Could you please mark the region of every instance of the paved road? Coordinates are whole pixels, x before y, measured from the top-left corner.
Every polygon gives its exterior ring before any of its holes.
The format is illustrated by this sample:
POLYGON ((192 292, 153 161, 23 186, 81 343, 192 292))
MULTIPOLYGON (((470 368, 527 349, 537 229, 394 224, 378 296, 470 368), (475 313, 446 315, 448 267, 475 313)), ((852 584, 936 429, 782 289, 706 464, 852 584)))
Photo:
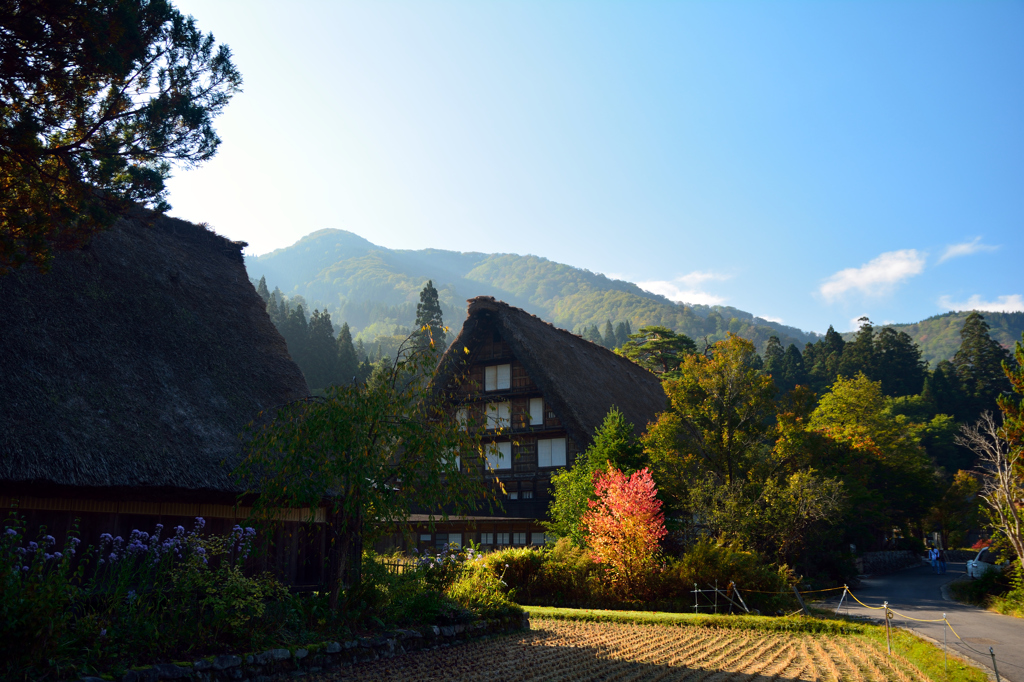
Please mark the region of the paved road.
MULTIPOLYGON (((962 644, 942 623, 918 623, 896 616, 893 621, 894 625, 908 629, 942 643, 944 629, 950 649, 981 664, 987 670, 991 671, 992 663, 988 647, 994 648, 999 673, 1002 679, 1012 682, 1024 682, 1024 620, 997 614, 944 599, 941 586, 965 575, 965 563, 949 563, 946 575, 935 575, 929 564, 888 575, 866 578, 854 592, 859 599, 870 606, 881 606, 883 601, 888 600, 890 609, 918 619, 939 619, 944 613, 955 630, 975 651, 962 644)), ((844 602, 842 612, 857 616, 882 617, 880 610, 869 610, 854 602, 848 610, 844 602)))

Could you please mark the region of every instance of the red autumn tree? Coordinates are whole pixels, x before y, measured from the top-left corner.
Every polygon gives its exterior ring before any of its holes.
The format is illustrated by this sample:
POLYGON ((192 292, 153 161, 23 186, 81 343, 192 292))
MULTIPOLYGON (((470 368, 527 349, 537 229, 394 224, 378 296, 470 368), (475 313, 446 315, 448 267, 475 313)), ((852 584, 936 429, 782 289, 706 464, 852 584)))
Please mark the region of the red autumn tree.
POLYGON ((639 597, 646 591, 652 571, 657 560, 659 540, 666 534, 661 501, 657 499, 657 489, 649 470, 645 468, 629 476, 609 465, 607 470, 595 472, 594 479, 596 500, 589 501, 589 511, 584 515, 582 522, 587 534, 587 542, 595 561, 609 565, 617 582, 630 596, 639 597))

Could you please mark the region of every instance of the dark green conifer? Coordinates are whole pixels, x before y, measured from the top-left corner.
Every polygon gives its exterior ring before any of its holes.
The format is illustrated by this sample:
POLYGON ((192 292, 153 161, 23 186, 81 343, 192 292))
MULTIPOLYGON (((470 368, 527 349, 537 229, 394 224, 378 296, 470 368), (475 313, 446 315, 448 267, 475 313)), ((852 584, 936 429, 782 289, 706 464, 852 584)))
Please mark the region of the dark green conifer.
POLYGON ((964 402, 957 416, 959 420, 973 423, 985 410, 996 411, 998 397, 1011 391, 1011 385, 1003 370, 1003 362, 1013 362, 1010 352, 989 336, 989 326, 980 313, 972 311, 965 320, 961 333, 961 344, 952 361, 957 378, 964 395, 964 402))
POLYGON ((414 334, 417 346, 428 347, 433 339, 435 351, 442 352, 447 348, 446 337, 441 309, 437 290, 429 279, 420 294, 420 300, 417 305, 415 325, 416 330, 414 334))
POLYGON ((265 276, 261 276, 256 290, 258 294, 265 303, 269 302, 270 296, 270 292, 268 288, 266 283, 265 276))
POLYGON ((610 319, 606 321, 602 337, 602 343, 606 348, 613 349, 617 347, 615 333, 610 319))
POLYGON ((358 378, 359 372, 359 361, 356 349, 353 344, 351 333, 348 323, 346 322, 342 326, 338 334, 337 341, 339 364, 339 372, 342 383, 349 383, 358 378))

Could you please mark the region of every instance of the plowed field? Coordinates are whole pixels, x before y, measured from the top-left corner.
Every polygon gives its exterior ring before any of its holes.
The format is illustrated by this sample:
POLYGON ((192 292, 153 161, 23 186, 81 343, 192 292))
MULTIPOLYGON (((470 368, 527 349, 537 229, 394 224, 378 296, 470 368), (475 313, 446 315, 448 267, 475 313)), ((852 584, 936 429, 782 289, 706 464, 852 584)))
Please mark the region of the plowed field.
POLYGON ((332 674, 322 679, 370 681, 468 680, 558 680, 649 681, 686 680, 690 682, 797 680, 844 682, 927 682, 927 678, 902 657, 889 657, 872 642, 854 636, 844 637, 683 627, 534 620, 531 632, 442 649, 417 652, 393 659, 363 664, 332 674))

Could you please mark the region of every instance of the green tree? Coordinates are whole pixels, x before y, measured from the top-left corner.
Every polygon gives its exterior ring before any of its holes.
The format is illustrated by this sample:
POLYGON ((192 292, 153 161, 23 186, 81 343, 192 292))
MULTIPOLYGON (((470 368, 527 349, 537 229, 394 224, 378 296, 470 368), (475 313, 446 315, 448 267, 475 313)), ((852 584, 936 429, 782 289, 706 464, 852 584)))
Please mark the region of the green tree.
POLYGON ((926 363, 922 360, 920 349, 910 336, 904 332, 896 332, 892 327, 884 327, 876 336, 872 379, 881 381, 883 393, 888 396, 906 396, 919 394, 923 389, 926 372, 926 363))
POLYGON ((964 395, 964 401, 960 411, 956 416, 961 422, 974 422, 983 411, 996 409, 998 397, 1011 392, 1011 385, 1003 370, 1003 363, 1011 360, 1010 353, 989 335, 989 326, 979 312, 973 310, 967 317, 961 330, 961 343, 952 361, 956 374, 964 395))
POLYGON ((747 476, 754 467, 764 462, 774 440, 775 388, 772 378, 752 367, 756 352, 752 343, 738 336, 731 335, 711 346, 710 355, 691 354, 684 357, 676 378, 665 380, 664 387, 670 403, 669 407, 649 429, 645 437, 645 447, 651 459, 652 470, 660 488, 679 503, 688 497, 689 483, 705 472, 719 485, 728 485, 747 476))
POLYGON ((812 464, 840 477, 851 491, 852 502, 863 520, 869 522, 878 542, 895 526, 907 527, 921 519, 937 494, 935 472, 920 442, 920 428, 904 416, 892 414, 879 382, 873 382, 861 372, 852 378, 840 377, 826 394, 822 396, 810 419, 809 426, 815 432, 826 437, 833 444, 812 464))
POLYGON ((593 442, 583 454, 578 456, 572 467, 553 475, 551 481, 553 493, 548 512, 550 521, 545 524, 546 530, 558 537, 568 537, 575 546, 585 546, 585 533, 581 525, 581 519, 588 509, 588 502, 595 499, 594 490, 594 473, 605 469, 610 465, 627 473, 631 473, 644 467, 646 463, 642 445, 636 435, 634 428, 617 408, 613 406, 595 433, 593 442))
POLYGON ((610 349, 615 349, 618 345, 616 340, 615 333, 610 320, 607 320, 604 329, 602 339, 602 345, 610 349))
POLYGON ((428 280, 420 294, 420 300, 417 304, 414 335, 417 343, 420 347, 433 346, 437 351, 442 352, 447 348, 446 335, 437 289, 433 285, 432 280, 428 280))
POLYGON ((804 353, 804 363, 808 373, 811 384, 815 391, 822 392, 835 381, 839 374, 840 364, 846 343, 840 334, 831 325, 824 337, 814 344, 807 344, 804 353))
POLYGON ((328 311, 315 310, 309 321, 307 332, 307 339, 304 365, 300 365, 310 388, 323 388, 344 382, 340 371, 340 361, 338 349, 338 344, 333 335, 333 325, 328 311))
POLYGON ((930 512, 926 521, 928 530, 935 530, 941 534, 943 548, 954 548, 963 545, 967 532, 978 525, 979 498, 980 484, 975 475, 963 470, 958 470, 952 482, 930 512))
POLYGON ((309 338, 308 325, 302 304, 298 304, 295 308, 288 311, 286 316, 282 315, 282 322, 278 329, 286 341, 289 353, 293 361, 302 369, 307 365, 307 353, 309 338))
POLYGON ((598 345, 603 345, 603 339, 596 325, 589 325, 591 326, 585 327, 582 335, 585 340, 598 345))
POLYGON ((256 290, 258 294, 264 302, 265 304, 269 303, 270 297, 270 292, 267 286, 265 277, 261 276, 256 290))
POLYGON ((615 336, 615 348, 620 348, 629 341, 629 335, 632 334, 628 320, 624 322, 620 322, 616 325, 615 336))
POLYGON ((481 429, 468 429, 456 419, 456 406, 447 402, 443 393, 431 394, 426 387, 437 356, 427 350, 418 349, 413 338, 400 349, 399 358, 365 384, 329 387, 324 398, 310 398, 282 407, 268 424, 251 427, 244 460, 235 473, 248 492, 258 494, 252 510, 258 518, 271 522, 282 508, 315 510, 326 506, 330 544, 329 576, 331 609, 338 607, 344 575, 355 585, 359 581, 362 547, 387 531, 390 525, 407 521, 411 508, 424 508, 444 519, 451 513, 467 513, 494 501, 487 480, 481 429))
POLYGON ((870 378, 876 377, 875 343, 874 327, 866 316, 859 319, 860 326, 854 340, 844 345, 839 365, 839 374, 849 378, 861 373, 870 378))
POLYGON ((338 334, 337 339, 338 356, 340 383, 351 383, 360 380, 359 374, 360 368, 356 349, 353 344, 351 333, 348 323, 346 321, 342 326, 338 334))
POLYGON ((696 345, 687 335, 677 333, 665 327, 657 326, 647 326, 641 328, 638 333, 629 335, 630 340, 619 349, 619 353, 648 370, 663 377, 674 377, 687 356, 696 352, 696 345))
POLYGON ((165 0, 105 0, 93 2, 44 2, 40 0, 0 0, 0 188, 0 274, 29 263, 46 270, 54 249, 79 247, 92 234, 107 228, 134 205, 143 204, 162 212, 168 209, 164 182, 169 175, 172 162, 191 167, 210 159, 221 143, 211 123, 243 83, 226 46, 220 45, 165 0))

